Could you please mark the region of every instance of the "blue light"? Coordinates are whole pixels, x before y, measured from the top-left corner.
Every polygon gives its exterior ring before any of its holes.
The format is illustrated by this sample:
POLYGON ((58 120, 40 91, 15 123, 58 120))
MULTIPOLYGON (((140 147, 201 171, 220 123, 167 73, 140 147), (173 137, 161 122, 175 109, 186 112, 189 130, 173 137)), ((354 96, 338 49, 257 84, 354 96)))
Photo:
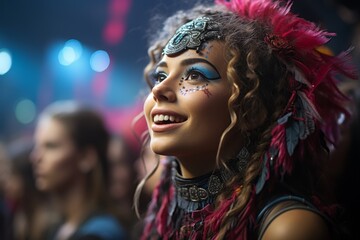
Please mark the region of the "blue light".
POLYGON ((20 123, 25 124, 31 123, 35 118, 36 112, 36 107, 34 103, 30 100, 29 99, 26 99, 19 101, 15 108, 15 114, 16 118, 20 123))
POLYGON ((68 40, 64 45, 64 46, 58 55, 58 59, 61 65, 67 66, 73 63, 74 62, 78 59, 79 59, 82 53, 82 46, 80 42, 74 39, 70 39, 72 40, 68 40))
POLYGON ((7 73, 10 69, 12 65, 12 58, 9 52, 5 49, 0 49, 0 75, 3 75, 7 73))
POLYGON ((91 55, 90 61, 90 65, 93 70, 97 72, 102 72, 106 70, 110 64, 110 58, 107 52, 102 50, 98 50, 91 55))

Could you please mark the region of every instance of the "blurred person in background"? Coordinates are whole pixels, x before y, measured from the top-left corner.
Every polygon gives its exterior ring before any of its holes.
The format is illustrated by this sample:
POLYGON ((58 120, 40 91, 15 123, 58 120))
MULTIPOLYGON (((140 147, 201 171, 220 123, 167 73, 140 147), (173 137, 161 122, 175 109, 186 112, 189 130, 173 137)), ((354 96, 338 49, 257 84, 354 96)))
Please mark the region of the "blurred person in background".
POLYGON ((9 223, 10 221, 10 217, 9 210, 5 201, 4 194, 4 189, 5 177, 7 170, 7 161, 4 144, 0 142, 0 239, 7 240, 11 239, 10 238, 10 227, 9 223))
POLYGON ((121 134, 113 134, 109 146, 109 163, 110 175, 109 190, 114 207, 115 212, 113 212, 128 232, 131 232, 133 227, 137 220, 133 207, 133 197, 137 183, 137 174, 134 163, 138 156, 138 154, 135 149, 129 146, 129 144, 121 134))
POLYGON ((360 183, 360 177, 359 173, 360 165, 359 159, 360 159, 359 145, 360 141, 360 83, 352 81, 345 81, 338 86, 350 99, 348 109, 351 114, 351 118, 340 116, 339 121, 342 125, 341 132, 341 139, 337 147, 332 153, 331 160, 327 166, 325 176, 327 176, 325 187, 332 198, 341 205, 341 216, 345 231, 347 232, 349 237, 346 239, 360 239, 360 232, 356 229, 359 225, 358 217, 360 214, 359 198, 357 193, 357 187, 360 183))
POLYGON ((4 195, 6 202, 6 207, 10 214, 10 225, 8 231, 8 239, 19 240, 35 240, 44 239, 46 230, 51 222, 55 217, 49 209, 49 202, 45 195, 38 191, 35 186, 35 181, 30 160, 30 154, 32 150, 32 141, 29 139, 22 139, 20 138, 7 146, 7 159, 6 164, 4 167, 4 195))
MULTIPOLYGON (((145 214, 150 204, 152 195, 157 186, 160 182, 161 174, 163 170, 163 166, 167 164, 170 160, 168 157, 155 154, 150 148, 149 144, 145 144, 142 148, 141 154, 135 162, 135 167, 137 174, 139 183, 141 179, 148 178, 147 182, 143 182, 142 192, 138 192, 139 196, 135 195, 135 199, 139 199, 138 208, 138 215, 141 216, 145 214), (147 178, 147 174, 149 177, 147 178)), ((140 239, 143 227, 144 221, 138 221, 133 230, 132 235, 132 239, 140 239)))
POLYGON ((141 156, 135 161, 135 166, 139 179, 140 180, 146 177, 149 173, 153 171, 156 166, 156 171, 152 174, 144 184, 143 190, 141 194, 140 212, 146 211, 152 195, 154 190, 158 184, 160 180, 163 165, 162 162, 167 162, 167 157, 158 155, 153 152, 148 144, 143 147, 141 156))
POLYGON ((34 137, 35 141, 35 146, 32 156, 32 161, 35 172, 37 189, 50 193, 63 219, 49 232, 49 240, 77 240, 82 239, 115 240, 126 239, 126 232, 114 215, 110 213, 112 209, 109 201, 108 184, 108 153, 109 133, 100 114, 93 109, 70 101, 52 103, 40 115, 36 128, 34 137))

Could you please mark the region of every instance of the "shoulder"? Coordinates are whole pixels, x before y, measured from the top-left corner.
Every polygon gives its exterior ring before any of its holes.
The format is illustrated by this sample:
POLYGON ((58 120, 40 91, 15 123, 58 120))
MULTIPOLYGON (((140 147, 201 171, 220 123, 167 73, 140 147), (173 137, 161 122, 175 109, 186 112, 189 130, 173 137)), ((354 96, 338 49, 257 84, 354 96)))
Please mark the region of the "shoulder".
POLYGON ((284 239, 289 240, 314 240, 331 239, 330 234, 327 223, 324 220, 322 216, 315 212, 307 209, 292 209, 278 215, 268 226, 263 235, 262 239, 271 240, 273 239, 280 240, 284 239))
POLYGON ((82 225, 78 231, 79 235, 91 235, 98 236, 100 240, 101 239, 106 240, 110 240, 125 239, 126 236, 123 228, 120 224, 116 218, 110 215, 103 214, 101 215, 97 215, 93 216, 85 221, 82 225))

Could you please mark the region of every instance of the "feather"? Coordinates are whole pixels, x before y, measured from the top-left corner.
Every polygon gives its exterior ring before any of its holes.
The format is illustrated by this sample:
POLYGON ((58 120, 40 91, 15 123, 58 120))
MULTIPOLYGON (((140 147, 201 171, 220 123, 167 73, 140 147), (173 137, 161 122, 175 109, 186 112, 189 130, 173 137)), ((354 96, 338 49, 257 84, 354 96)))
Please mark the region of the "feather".
POLYGON ((297 93, 301 100, 303 105, 306 112, 306 114, 308 114, 313 117, 319 121, 322 119, 311 100, 307 97, 305 93, 301 91, 298 91, 297 93))
POLYGON ((269 176, 268 164, 268 157, 266 153, 263 158, 262 170, 255 187, 256 194, 259 194, 263 188, 265 184, 265 183, 269 176))
POLYGON ((298 121, 292 121, 290 125, 286 128, 286 138, 288 154, 291 156, 293 155, 294 150, 296 147, 299 141, 299 134, 300 132, 299 125, 298 121))
POLYGON ((292 112, 290 112, 286 114, 282 117, 277 120, 277 123, 281 125, 281 124, 285 124, 288 120, 288 119, 292 114, 292 112))
POLYGON ((295 67, 292 67, 288 66, 288 67, 294 74, 294 76, 295 80, 299 82, 308 86, 309 88, 311 85, 311 83, 307 80, 305 75, 299 70, 295 67))

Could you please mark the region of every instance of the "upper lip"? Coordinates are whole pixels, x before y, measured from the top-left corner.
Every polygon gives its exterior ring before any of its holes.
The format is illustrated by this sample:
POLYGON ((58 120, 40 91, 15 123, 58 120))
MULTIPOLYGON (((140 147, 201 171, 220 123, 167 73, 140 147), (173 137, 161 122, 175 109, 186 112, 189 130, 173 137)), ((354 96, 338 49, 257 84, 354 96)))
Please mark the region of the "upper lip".
POLYGON ((155 116, 161 116, 159 115, 168 116, 171 118, 169 119, 175 118, 171 121, 180 122, 186 121, 187 117, 183 115, 173 111, 162 109, 153 109, 151 112, 151 118, 154 123, 155 121, 155 116))

